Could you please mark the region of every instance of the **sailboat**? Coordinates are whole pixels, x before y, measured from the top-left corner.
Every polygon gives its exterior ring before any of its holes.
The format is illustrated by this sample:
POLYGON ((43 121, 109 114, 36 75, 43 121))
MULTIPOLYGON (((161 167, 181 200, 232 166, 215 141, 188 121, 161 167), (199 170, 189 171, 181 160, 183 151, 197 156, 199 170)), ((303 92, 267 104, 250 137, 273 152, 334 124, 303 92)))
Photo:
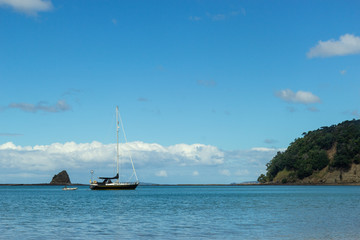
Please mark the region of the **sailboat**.
MULTIPOLYGON (((120 181, 119 168, 120 161, 119 146, 119 135, 120 123, 121 125, 121 129, 124 136, 125 142, 127 143, 126 135, 125 133, 118 106, 116 108, 116 124, 117 146, 117 151, 116 158, 117 168, 117 172, 116 176, 112 177, 100 177, 98 178, 102 181, 94 181, 90 180, 90 189, 93 190, 135 190, 139 183, 131 155, 129 155, 133 172, 129 180, 135 177, 135 181, 131 182, 130 181, 126 181, 124 182, 120 181)), ((90 172, 93 173, 93 171, 90 172)))

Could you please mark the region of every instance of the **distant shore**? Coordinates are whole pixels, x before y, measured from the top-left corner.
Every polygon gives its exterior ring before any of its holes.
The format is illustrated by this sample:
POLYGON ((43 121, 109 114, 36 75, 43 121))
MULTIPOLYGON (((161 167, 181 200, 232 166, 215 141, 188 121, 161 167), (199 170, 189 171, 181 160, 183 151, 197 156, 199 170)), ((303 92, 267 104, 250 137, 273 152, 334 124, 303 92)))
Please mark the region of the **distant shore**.
MULTIPOLYGON (((141 182, 139 186, 241 186, 258 185, 262 185, 258 183, 243 183, 223 184, 150 184, 144 183, 143 185, 141 182)), ((89 184, 81 184, 77 183, 71 184, 53 184, 45 183, 25 184, 12 184, 8 183, 10 184, 0 184, 0 186, 65 186, 63 185, 72 186, 89 186, 89 184)))
POLYGON ((77 183, 73 184, 57 184, 41 183, 37 183, 35 184, 0 184, 0 186, 65 186, 63 185, 72 186, 87 186, 90 184, 81 184, 77 183))
MULTIPOLYGON (((229 186, 360 186, 360 183, 337 184, 307 184, 301 183, 298 184, 294 183, 290 184, 268 183, 247 183, 225 184, 141 184, 141 182, 139 186, 160 186, 158 187, 167 186, 221 186, 219 187, 224 186, 224 187, 229 186)), ((0 184, 0 186, 66 186, 64 185, 71 186, 91 186, 88 184, 81 184, 77 183, 71 184, 57 184, 41 183, 37 183, 35 184, 0 184)))

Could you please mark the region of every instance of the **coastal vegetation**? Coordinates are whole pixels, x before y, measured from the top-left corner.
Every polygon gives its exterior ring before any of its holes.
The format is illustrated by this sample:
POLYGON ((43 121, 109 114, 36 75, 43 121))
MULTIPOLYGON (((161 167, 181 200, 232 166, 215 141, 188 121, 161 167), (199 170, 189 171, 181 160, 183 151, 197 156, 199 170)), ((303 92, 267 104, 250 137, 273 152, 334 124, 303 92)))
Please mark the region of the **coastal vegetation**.
MULTIPOLYGON (((314 131, 304 132, 302 137, 294 140, 284 152, 278 152, 269 163, 266 164, 267 170, 266 174, 261 174, 258 179, 258 182, 265 183, 339 183, 346 180, 342 178, 351 170, 352 175, 356 174, 356 170, 360 162, 360 120, 353 120, 351 121, 345 121, 337 125, 333 125, 328 127, 322 127, 314 131)), ((360 182, 360 175, 359 178, 350 177, 352 182, 360 182)))

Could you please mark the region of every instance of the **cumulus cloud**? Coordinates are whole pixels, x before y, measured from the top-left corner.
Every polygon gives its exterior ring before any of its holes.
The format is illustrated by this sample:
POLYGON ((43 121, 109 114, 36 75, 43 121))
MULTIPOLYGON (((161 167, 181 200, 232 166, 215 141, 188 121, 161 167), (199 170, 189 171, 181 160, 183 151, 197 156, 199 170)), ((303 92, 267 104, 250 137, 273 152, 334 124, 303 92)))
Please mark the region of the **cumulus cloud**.
MULTIPOLYGON (((95 163, 100 163, 113 164, 116 148, 115 144, 104 144, 95 141, 91 143, 77 143, 73 142, 59 143, 55 143, 48 145, 24 146, 18 146, 11 142, 0 145, 0 164, 4 166, 8 166, 21 169, 44 170, 53 170, 63 166, 75 168, 80 168, 86 165, 91 165, 95 163)), ((126 163, 130 162, 128 157, 130 154, 138 166, 145 166, 149 164, 163 166, 167 164, 176 164, 180 166, 193 165, 216 165, 223 164, 224 160, 224 153, 217 148, 213 146, 198 144, 189 145, 185 144, 178 144, 167 147, 157 144, 152 144, 141 142, 131 142, 124 144, 120 144, 120 151, 123 155, 126 163)))
POLYGON ((231 175, 230 171, 227 169, 222 169, 224 170, 220 170, 220 174, 222 175, 229 176, 231 175))
POLYGON ((281 99, 287 102, 292 103, 310 104, 315 103, 320 103, 321 101, 319 97, 310 92, 302 91, 297 91, 296 93, 289 89, 284 89, 286 90, 283 90, 276 92, 276 96, 281 99))
POLYGON ((240 170, 236 171, 235 175, 240 176, 245 176, 249 175, 249 171, 246 169, 244 170, 240 170))
POLYGON ((320 40, 316 46, 310 49, 307 55, 308 58, 323 57, 321 58, 336 56, 342 56, 354 54, 360 54, 360 37, 358 37, 352 34, 346 34, 341 36, 340 36, 339 40, 335 40, 333 39, 326 41, 322 41, 320 40))
POLYGON ((227 151, 225 154, 225 158, 228 159, 232 159, 237 162, 242 164, 237 164, 237 166, 244 170, 252 165, 258 167, 265 168, 265 164, 270 161, 275 154, 280 151, 284 151, 286 149, 280 148, 275 148, 257 147, 253 147, 253 148, 246 150, 239 150, 227 151))
POLYGON ((0 0, 0 6, 6 7, 10 7, 14 9, 16 11, 24 13, 28 15, 34 15, 36 16, 38 12, 44 12, 49 11, 53 9, 53 6, 51 1, 43 0, 0 0))
POLYGON ((167 177, 168 176, 166 171, 165 170, 162 170, 158 171, 155 175, 159 177, 167 177))
POLYGON ((64 144, 59 143, 55 143, 48 145, 22 146, 18 146, 11 142, 9 142, 4 144, 0 145, 0 164, 7 167, 4 168, 15 168, 25 170, 38 170, 42 171, 53 170, 63 167, 78 168, 83 166, 91 162, 104 162, 108 161, 115 156, 110 154, 114 152, 114 146, 104 145, 98 142, 95 142, 83 144, 77 144, 73 142, 68 142, 64 144))
MULTIPOLYGON (((259 147, 247 150, 224 151, 214 146, 201 144, 177 144, 169 146, 165 146, 155 143, 146 143, 139 141, 120 144, 120 157, 123 163, 121 168, 125 170, 122 175, 122 179, 128 179, 131 174, 130 154, 134 162, 140 181, 151 182, 160 180, 152 177, 164 177, 164 183, 193 181, 218 183, 232 176, 236 182, 251 180, 256 180, 258 176, 266 171, 266 163, 270 161, 279 149, 259 147)), ((77 143, 73 142, 57 143, 46 145, 22 146, 9 142, 0 145, 0 175, 11 174, 20 176, 25 173, 41 176, 50 175, 64 169, 77 174, 70 177, 77 177, 77 182, 87 182, 90 170, 95 169, 95 177, 114 172, 116 161, 116 144, 105 144, 95 141, 90 143, 77 143)))
POLYGON ((265 152, 272 152, 276 150, 274 148, 260 147, 255 147, 251 149, 252 151, 265 152))
POLYGON ((56 112, 61 112, 71 110, 71 106, 64 100, 58 100, 56 104, 50 105, 46 102, 40 102, 35 105, 36 104, 26 103, 12 103, 8 105, 8 108, 19 109, 26 112, 30 112, 35 113, 39 111, 55 113, 56 112))
POLYGON ((183 166, 189 164, 194 165, 198 164, 213 165, 224 164, 224 153, 216 147, 208 145, 200 144, 194 144, 190 145, 184 144, 177 144, 168 147, 168 150, 174 155, 174 159, 178 162, 182 163, 183 166))

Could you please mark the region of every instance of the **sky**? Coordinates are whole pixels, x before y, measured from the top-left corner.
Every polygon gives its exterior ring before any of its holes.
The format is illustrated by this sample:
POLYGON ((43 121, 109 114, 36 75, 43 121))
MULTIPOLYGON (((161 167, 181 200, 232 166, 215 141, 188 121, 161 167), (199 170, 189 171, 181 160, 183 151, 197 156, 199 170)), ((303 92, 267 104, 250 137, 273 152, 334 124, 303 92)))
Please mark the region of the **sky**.
POLYGON ((256 180, 261 173, 266 173, 266 165, 279 151, 283 151, 305 132, 360 117, 360 80, 360 2, 346 1, 228 0, 167 0, 111 1, 79 0, 75 1, 57 0, 0 0, 0 183, 37 183, 50 182, 53 176, 64 169, 68 172, 73 183, 88 183, 94 169, 94 177, 114 175, 116 154, 115 107, 119 106, 128 142, 121 140, 120 149, 124 159, 123 170, 129 167, 127 156, 131 155, 140 181, 150 183, 237 183, 256 180))

